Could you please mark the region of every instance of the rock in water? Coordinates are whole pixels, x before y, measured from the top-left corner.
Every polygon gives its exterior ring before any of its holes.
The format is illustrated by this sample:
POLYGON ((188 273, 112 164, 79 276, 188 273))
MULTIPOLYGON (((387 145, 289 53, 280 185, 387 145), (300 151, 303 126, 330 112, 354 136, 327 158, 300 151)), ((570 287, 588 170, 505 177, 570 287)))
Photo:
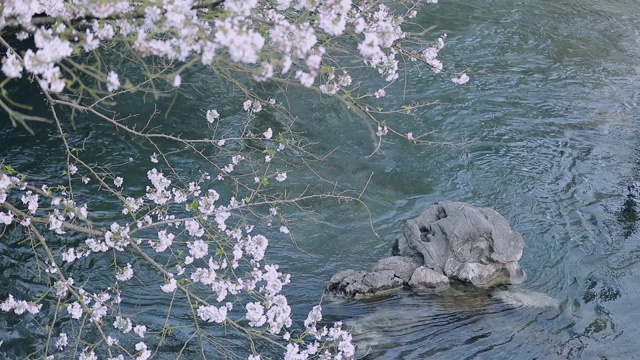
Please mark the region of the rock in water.
POLYGON ((492 209, 476 207, 463 202, 441 202, 428 207, 416 218, 407 221, 402 234, 403 239, 397 237, 394 255, 411 256, 418 252, 423 258, 424 266, 443 273, 449 278, 471 283, 477 286, 483 286, 503 284, 518 284, 523 282, 526 276, 517 263, 522 255, 524 242, 520 234, 511 229, 506 219, 492 209))
POLYGON ((419 266, 413 273, 408 283, 409 286, 416 289, 431 289, 437 291, 443 290, 449 287, 449 279, 443 274, 429 268, 425 266, 419 266))
POLYGON ((427 207, 417 218, 408 220, 402 231, 396 238, 391 257, 380 260, 370 272, 347 270, 333 276, 327 287, 327 291, 351 297, 360 297, 374 295, 405 286, 421 289, 442 290, 449 286, 449 280, 457 280, 484 287, 505 284, 521 284, 527 276, 518 263, 523 251, 524 242, 520 234, 511 229, 506 219, 494 210, 475 206, 462 202, 440 202, 427 207))

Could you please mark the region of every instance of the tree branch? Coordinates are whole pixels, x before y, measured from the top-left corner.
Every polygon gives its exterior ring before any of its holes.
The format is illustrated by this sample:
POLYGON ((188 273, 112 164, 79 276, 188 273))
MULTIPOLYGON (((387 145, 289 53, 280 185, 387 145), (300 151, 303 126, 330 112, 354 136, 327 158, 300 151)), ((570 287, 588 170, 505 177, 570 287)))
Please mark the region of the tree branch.
MULTIPOLYGON (((134 13, 120 14, 114 16, 102 17, 98 17, 90 15, 76 18, 71 20, 72 23, 81 23, 96 20, 109 20, 132 19, 138 19, 146 17, 144 12, 132 12, 134 13)), ((53 25, 60 19, 56 17, 46 16, 40 17, 33 17, 30 24, 34 26, 53 25)), ((215 8, 223 4, 226 0, 215 0, 194 5, 191 9, 194 10, 206 8, 215 8)))

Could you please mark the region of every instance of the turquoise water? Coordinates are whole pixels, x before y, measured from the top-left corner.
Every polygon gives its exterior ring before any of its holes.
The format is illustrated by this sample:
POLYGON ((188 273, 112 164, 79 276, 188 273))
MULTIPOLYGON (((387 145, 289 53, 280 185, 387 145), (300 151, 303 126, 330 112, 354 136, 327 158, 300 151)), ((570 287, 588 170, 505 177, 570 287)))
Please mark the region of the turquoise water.
MULTIPOLYGON (((294 276, 288 291, 295 309, 304 313, 321 299, 324 285, 332 274, 346 268, 366 269, 390 253, 392 239, 406 219, 416 216, 422 208, 438 200, 466 201, 499 210, 526 239, 522 265, 530 277, 522 287, 557 299, 559 307, 514 307, 497 300, 490 292, 462 287, 440 295, 403 292, 384 299, 350 302, 327 298, 323 301, 328 320, 346 319, 367 359, 632 359, 640 350, 636 337, 640 325, 639 294, 640 273, 636 199, 640 194, 640 122, 639 113, 640 5, 633 1, 444 1, 425 10, 416 21, 436 26, 434 33, 448 33, 447 44, 441 55, 446 69, 466 70, 472 81, 460 87, 450 82, 447 74, 434 75, 424 69, 407 79, 403 96, 390 96, 384 100, 390 106, 412 101, 439 101, 413 117, 389 117, 388 123, 402 132, 438 131, 428 139, 449 144, 414 145, 397 138, 383 145, 383 152, 368 158, 374 148, 368 130, 358 118, 333 101, 320 101, 316 95, 293 97, 292 110, 299 119, 295 126, 321 152, 334 152, 328 159, 313 166, 321 176, 356 194, 366 187, 363 198, 372 213, 372 222, 361 204, 324 201, 307 202, 314 216, 287 208, 297 244, 273 231, 270 258, 294 276)), ((3 161, 45 181, 57 181, 64 156, 57 139, 46 136, 52 131, 40 126, 35 136, 4 125, 0 141, 3 161)), ((184 91, 166 122, 167 130, 198 134, 203 124, 202 109, 215 108, 225 110, 232 120, 242 122, 238 105, 242 98, 195 72, 189 79, 199 91, 184 91)), ((148 143, 132 142, 121 132, 106 137, 94 123, 81 123, 73 134, 73 141, 87 143, 91 159, 115 164, 135 159, 124 168, 129 176, 144 178, 143 165, 154 150, 148 143)), ((15 240, 0 243, 0 294, 20 292, 31 294, 41 290, 37 277, 29 274, 28 250, 15 240)), ((42 332, 34 322, 21 321, 0 312, 0 335, 16 358, 31 350, 20 349, 25 339, 37 344, 42 332)), ((162 324, 163 305, 141 288, 130 307, 146 306, 148 322, 162 324)), ((326 189, 328 185, 307 171, 292 167, 290 174, 292 188, 326 189)), ((184 171, 205 168, 197 159, 178 153, 173 158, 184 171)), ((119 102, 120 111, 153 112, 153 106, 136 100, 119 102)), ((276 115, 265 114, 258 118, 262 125, 285 127, 287 123, 276 115)), ((103 202, 98 217, 109 220, 115 206, 103 202)), ((102 265, 96 263, 73 271, 98 273, 102 265)), ((167 346, 159 356, 171 358, 173 346, 167 346)))

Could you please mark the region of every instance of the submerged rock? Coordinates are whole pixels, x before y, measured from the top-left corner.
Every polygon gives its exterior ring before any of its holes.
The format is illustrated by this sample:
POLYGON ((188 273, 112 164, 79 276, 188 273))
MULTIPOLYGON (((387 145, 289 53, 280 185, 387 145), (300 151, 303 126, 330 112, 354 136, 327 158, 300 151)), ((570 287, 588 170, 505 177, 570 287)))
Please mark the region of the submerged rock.
POLYGON ((446 289, 449 285, 450 280, 456 280, 484 287, 505 284, 520 284, 526 279, 526 275, 517 262, 522 255, 524 242, 520 234, 511 229, 506 219, 494 210, 475 206, 461 202, 439 202, 428 207, 416 218, 408 220, 400 234, 396 237, 391 257, 380 260, 369 272, 364 271, 346 270, 335 275, 331 278, 326 291, 350 297, 361 297, 374 295, 406 286, 416 289, 439 291, 446 289))
MULTIPOLYGON (((562 302, 542 293, 523 289, 517 286, 502 286, 495 288, 478 288, 453 282, 448 290, 440 293, 400 296, 386 300, 364 304, 346 317, 345 324, 352 332, 354 342, 357 347, 356 358, 409 358, 413 359, 430 358, 425 349, 403 352, 404 349, 416 349, 405 339, 421 339, 421 346, 432 345, 433 350, 441 347, 438 341, 453 329, 460 344, 474 343, 478 335, 487 334, 498 343, 513 335, 511 325, 517 323, 524 323, 528 334, 545 333, 549 330, 541 319, 555 318, 563 313, 562 302), (387 353, 385 349, 394 349, 387 353), (492 314, 487 319, 486 314, 492 314)), ((459 358, 454 355, 446 357, 434 356, 440 359, 455 359, 459 358)))
POLYGON ((491 293, 491 297, 499 300, 515 308, 525 307, 542 308, 560 308, 560 301, 543 293, 520 289, 512 289, 510 290, 501 290, 491 293))

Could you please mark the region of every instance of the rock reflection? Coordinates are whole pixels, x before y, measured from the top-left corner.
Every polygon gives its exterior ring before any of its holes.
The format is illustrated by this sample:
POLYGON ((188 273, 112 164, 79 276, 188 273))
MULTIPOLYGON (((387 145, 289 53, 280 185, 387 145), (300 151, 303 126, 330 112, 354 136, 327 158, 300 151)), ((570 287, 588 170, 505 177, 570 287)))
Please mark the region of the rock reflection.
POLYGON ((589 303, 595 300, 598 302, 606 302, 615 300, 621 296, 620 290, 616 287, 606 284, 601 284, 595 279, 593 274, 590 274, 586 280, 587 286, 582 298, 585 303, 589 303))
POLYGON ((365 359, 404 359, 484 357, 479 354, 489 351, 497 354, 522 348, 524 339, 528 339, 527 346, 535 347, 552 340, 553 334, 552 328, 547 321, 557 318, 563 311, 563 304, 545 294, 518 288, 504 286, 488 289, 481 289, 461 284, 456 284, 451 288, 439 294, 403 291, 390 298, 364 303, 357 301, 343 305, 360 314, 351 318, 346 324, 353 330, 354 339, 358 345, 358 355, 365 359))
POLYGON ((640 191, 639 184, 634 183, 628 186, 628 192, 627 197, 623 203, 622 207, 617 214, 617 221, 621 224, 622 228, 622 234, 625 239, 629 238, 636 230, 636 224, 638 220, 637 204, 636 200, 640 191))

